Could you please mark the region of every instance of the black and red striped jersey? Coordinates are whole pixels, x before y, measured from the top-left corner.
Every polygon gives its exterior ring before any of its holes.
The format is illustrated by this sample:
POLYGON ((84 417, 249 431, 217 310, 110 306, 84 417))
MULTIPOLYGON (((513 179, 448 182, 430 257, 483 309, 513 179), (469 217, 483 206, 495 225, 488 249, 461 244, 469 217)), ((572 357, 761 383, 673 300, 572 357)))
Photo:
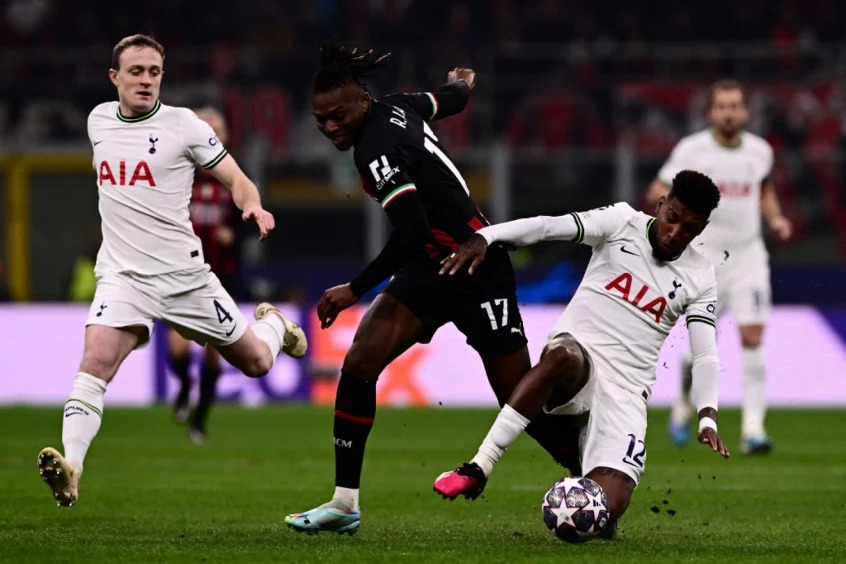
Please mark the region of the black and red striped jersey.
POLYGON ((427 122, 454 114, 463 109, 469 94, 466 84, 460 82, 447 85, 434 92, 407 94, 391 94, 373 102, 367 114, 364 129, 356 144, 354 157, 365 191, 377 201, 390 215, 389 206, 405 194, 416 191, 422 203, 428 223, 429 235, 425 244, 426 252, 431 259, 438 259, 449 253, 476 231, 489 224, 472 199, 466 182, 427 122))
POLYGON ((237 210, 230 191, 222 183, 209 173, 198 170, 195 176, 190 207, 190 216, 194 231, 201 241, 205 260, 215 274, 222 276, 232 276, 236 274, 237 266, 237 254, 234 241, 230 244, 222 244, 218 232, 223 228, 228 229, 233 235, 237 210))

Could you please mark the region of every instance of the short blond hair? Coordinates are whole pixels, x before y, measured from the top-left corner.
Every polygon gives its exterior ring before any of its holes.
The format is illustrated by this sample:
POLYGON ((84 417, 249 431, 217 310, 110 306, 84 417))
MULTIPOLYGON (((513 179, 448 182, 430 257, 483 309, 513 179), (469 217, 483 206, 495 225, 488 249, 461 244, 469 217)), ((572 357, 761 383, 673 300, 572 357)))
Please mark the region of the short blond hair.
POLYGON ((148 47, 152 48, 158 52, 164 61, 165 54, 164 47, 152 37, 144 34, 135 34, 122 39, 114 46, 113 51, 111 65, 111 69, 119 70, 120 60, 120 56, 127 48, 134 47, 148 47))

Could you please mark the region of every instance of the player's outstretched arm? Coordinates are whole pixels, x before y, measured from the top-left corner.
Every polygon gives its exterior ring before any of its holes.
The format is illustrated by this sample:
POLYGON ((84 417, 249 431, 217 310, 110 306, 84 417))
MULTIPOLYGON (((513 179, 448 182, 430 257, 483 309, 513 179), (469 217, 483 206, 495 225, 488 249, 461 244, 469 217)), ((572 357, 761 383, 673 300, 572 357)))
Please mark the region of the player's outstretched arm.
POLYGON ((453 254, 441 261, 442 267, 439 274, 455 275, 469 260, 470 264, 468 271, 471 275, 483 260, 488 246, 495 242, 504 242, 522 246, 527 246, 542 240, 562 240, 575 241, 579 234, 579 227, 574 216, 570 214, 565 216, 554 217, 542 216, 520 219, 483 228, 474 234, 457 249, 453 254))
POLYGON ((696 320, 697 315, 688 313, 688 325, 693 362, 692 375, 691 400, 696 407, 699 415, 699 426, 698 439, 700 443, 710 446, 712 450, 725 458, 730 458, 730 452, 717 431, 718 386, 720 370, 716 344, 716 328, 709 322, 696 320))
POLYGON ((209 171, 228 188, 232 193, 234 203, 242 212, 242 220, 247 221, 254 221, 259 228, 260 240, 264 240, 275 227, 275 220, 271 213, 263 209, 257 187, 244 173, 231 155, 227 155, 221 162, 209 171))

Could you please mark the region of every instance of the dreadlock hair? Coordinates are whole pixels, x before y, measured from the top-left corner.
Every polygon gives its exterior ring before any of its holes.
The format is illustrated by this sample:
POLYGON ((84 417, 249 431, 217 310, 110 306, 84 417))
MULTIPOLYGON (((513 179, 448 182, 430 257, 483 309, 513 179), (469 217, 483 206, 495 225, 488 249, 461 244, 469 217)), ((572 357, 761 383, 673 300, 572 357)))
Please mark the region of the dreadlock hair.
POLYGON ((686 207, 696 213, 708 215, 716 208, 720 200, 720 193, 718 188, 710 178, 704 174, 690 170, 683 170, 674 177, 671 188, 666 198, 676 198, 686 207))
POLYGON ((345 45, 333 40, 322 45, 320 51, 320 67, 313 78, 313 93, 321 93, 329 91, 349 83, 360 84, 366 91, 366 85, 360 81, 362 77, 388 64, 391 54, 377 55, 372 49, 364 50, 354 47, 345 45))

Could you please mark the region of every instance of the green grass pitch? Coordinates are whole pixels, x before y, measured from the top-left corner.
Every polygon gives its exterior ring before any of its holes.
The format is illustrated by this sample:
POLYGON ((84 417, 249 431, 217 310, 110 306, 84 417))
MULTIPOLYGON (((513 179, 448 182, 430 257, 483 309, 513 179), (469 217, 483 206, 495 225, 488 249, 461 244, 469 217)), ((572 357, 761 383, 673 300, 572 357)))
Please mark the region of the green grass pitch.
MULTIPOLYGON (((557 540, 544 526, 539 509, 544 492, 562 473, 530 438, 522 437, 498 466, 483 499, 444 501, 430 490, 435 476, 471 457, 495 416, 494 410, 380 410, 368 446, 363 478, 363 525, 356 536, 295 534, 282 524, 284 514, 308 509, 330 498, 334 476, 330 410, 285 406, 258 409, 218 408, 212 415, 210 444, 198 447, 187 442, 183 429, 171 423, 168 409, 111 409, 107 407, 103 425, 86 462, 79 503, 71 509, 57 508, 36 470, 36 454, 44 446, 60 447, 61 409, 3 408, 0 416, 0 562, 238 561, 309 562, 547 562, 574 557, 580 562, 710 562, 721 561, 798 562, 846 562, 846 440, 844 411, 781 410, 770 413, 768 425, 777 445, 772 456, 752 459, 736 453, 727 462, 697 443, 681 451, 671 445, 665 431, 666 411, 651 411, 647 471, 621 524, 617 539, 571 546, 557 540)), ((738 412, 722 413, 721 430, 737 452, 738 412)))

